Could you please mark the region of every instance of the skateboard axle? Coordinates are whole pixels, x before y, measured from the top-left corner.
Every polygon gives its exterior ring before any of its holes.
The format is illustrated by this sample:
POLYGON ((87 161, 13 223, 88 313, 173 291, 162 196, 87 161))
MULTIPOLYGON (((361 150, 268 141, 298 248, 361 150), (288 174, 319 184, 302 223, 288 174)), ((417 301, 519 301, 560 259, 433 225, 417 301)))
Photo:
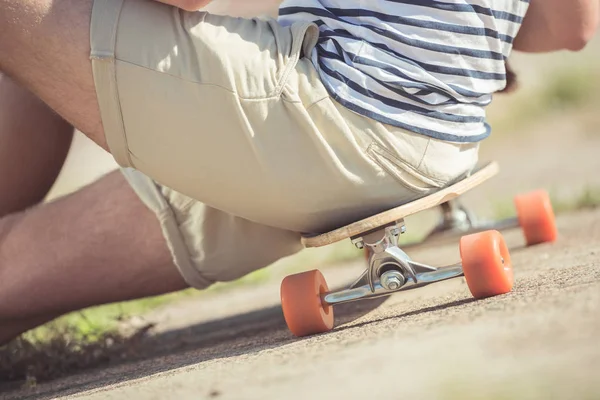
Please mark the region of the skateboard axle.
POLYGON ((359 237, 352 238, 352 242, 360 249, 367 248, 369 252, 369 266, 349 288, 322 294, 322 303, 332 305, 362 299, 383 296, 400 290, 404 290, 460 276, 463 272, 461 264, 438 268, 415 262, 403 251, 398 247, 398 236, 406 231, 404 220, 400 220, 395 223, 363 234, 359 237))
POLYGON ((395 270, 390 270, 383 273, 380 278, 381 285, 388 290, 396 290, 402 287, 406 283, 406 279, 403 274, 399 271, 395 270))
POLYGON ((352 285, 349 288, 325 293, 321 296, 323 304, 334 305, 358 300, 374 298, 390 295, 391 293, 408 290, 424 286, 433 283, 461 276, 463 275, 462 264, 457 264, 439 268, 429 267, 422 264, 411 262, 416 269, 420 271, 416 273, 416 280, 406 279, 403 275, 404 283, 396 289, 388 288, 384 287, 381 279, 375 282, 372 289, 367 281, 366 275, 368 271, 364 271, 360 278, 352 285), (421 269, 426 266, 427 270, 421 269))

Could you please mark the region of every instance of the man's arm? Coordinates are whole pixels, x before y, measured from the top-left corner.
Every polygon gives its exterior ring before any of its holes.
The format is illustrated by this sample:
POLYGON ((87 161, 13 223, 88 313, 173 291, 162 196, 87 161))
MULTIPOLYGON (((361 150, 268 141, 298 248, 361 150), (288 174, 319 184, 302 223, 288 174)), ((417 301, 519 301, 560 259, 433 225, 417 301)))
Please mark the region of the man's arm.
POLYGON ((600 13, 599 0, 531 0, 529 8, 520 31, 514 42, 514 50, 529 52, 547 52, 561 50, 577 51, 583 49, 587 43, 594 35, 598 26, 600 13))
POLYGON ((163 3, 180 8, 187 11, 196 11, 204 7, 213 0, 157 0, 162 3, 163 3))

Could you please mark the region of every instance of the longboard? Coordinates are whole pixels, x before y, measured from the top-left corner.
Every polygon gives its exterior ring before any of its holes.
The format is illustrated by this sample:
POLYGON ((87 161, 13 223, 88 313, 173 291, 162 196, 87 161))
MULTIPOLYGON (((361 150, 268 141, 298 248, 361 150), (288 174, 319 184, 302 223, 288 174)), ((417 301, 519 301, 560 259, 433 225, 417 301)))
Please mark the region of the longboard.
POLYGON ((306 236, 302 237, 302 243, 306 248, 321 247, 326 246, 373 230, 402 219, 414 214, 440 205, 449 201, 463 194, 493 177, 499 172, 499 165, 495 162, 491 162, 475 170, 471 175, 460 181, 423 198, 416 200, 339 228, 329 232, 314 236, 306 236))
POLYGON ((295 336, 304 336, 330 331, 334 325, 333 305, 383 296, 399 291, 415 288, 460 276, 464 276, 471 294, 478 299, 504 294, 511 291, 513 284, 512 265, 507 245, 498 229, 520 226, 529 245, 556 241, 557 229, 549 195, 545 190, 539 190, 515 196, 515 204, 518 217, 484 224, 473 223, 476 219, 457 203, 456 198, 499 173, 499 166, 494 161, 476 170, 468 177, 430 195, 326 233, 301 238, 305 247, 321 247, 347 239, 352 239, 352 244, 359 249, 364 249, 368 267, 348 288, 330 291, 323 275, 317 269, 288 276, 283 281, 281 287, 281 298, 283 313, 288 327, 295 336), (459 243, 461 262, 441 267, 436 267, 412 260, 409 255, 399 247, 398 238, 405 230, 404 217, 438 206, 443 209, 445 225, 441 225, 442 232, 464 233, 459 243), (461 226, 461 222, 468 222, 468 227, 461 226))

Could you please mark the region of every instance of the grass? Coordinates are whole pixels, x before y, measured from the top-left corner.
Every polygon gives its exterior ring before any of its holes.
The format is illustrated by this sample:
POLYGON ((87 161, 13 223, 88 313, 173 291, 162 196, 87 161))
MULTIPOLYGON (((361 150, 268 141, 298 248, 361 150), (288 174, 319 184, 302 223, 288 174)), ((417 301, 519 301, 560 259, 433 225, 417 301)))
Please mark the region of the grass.
POLYGON ((70 340, 92 342, 100 340, 108 333, 116 334, 119 323, 129 317, 142 314, 165 304, 195 295, 195 291, 187 290, 182 292, 132 301, 94 307, 68 314, 23 335, 23 338, 31 343, 40 344, 50 341, 59 333, 67 332, 70 340))
POLYGON ((598 62, 584 65, 556 70, 549 76, 544 78, 544 84, 531 87, 526 87, 509 96, 497 95, 494 99, 494 104, 490 108, 488 116, 494 131, 507 132, 537 121, 545 116, 567 111, 587 104, 591 102, 596 103, 600 102, 600 75, 598 62))
POLYGON ((560 213, 584 209, 594 208, 600 206, 600 187, 588 186, 576 196, 570 199, 558 198, 555 194, 551 193, 552 202, 556 213, 560 213))

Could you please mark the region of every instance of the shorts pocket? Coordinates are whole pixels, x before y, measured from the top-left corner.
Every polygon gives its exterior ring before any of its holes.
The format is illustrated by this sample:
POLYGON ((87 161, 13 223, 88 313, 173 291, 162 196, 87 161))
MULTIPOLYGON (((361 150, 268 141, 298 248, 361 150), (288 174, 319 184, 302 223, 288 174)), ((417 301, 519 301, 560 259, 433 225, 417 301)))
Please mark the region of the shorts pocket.
POLYGON ((427 176, 416 168, 400 158, 389 150, 374 142, 369 145, 366 151, 369 158, 399 183, 408 189, 416 193, 423 194, 445 187, 447 183, 427 176))

